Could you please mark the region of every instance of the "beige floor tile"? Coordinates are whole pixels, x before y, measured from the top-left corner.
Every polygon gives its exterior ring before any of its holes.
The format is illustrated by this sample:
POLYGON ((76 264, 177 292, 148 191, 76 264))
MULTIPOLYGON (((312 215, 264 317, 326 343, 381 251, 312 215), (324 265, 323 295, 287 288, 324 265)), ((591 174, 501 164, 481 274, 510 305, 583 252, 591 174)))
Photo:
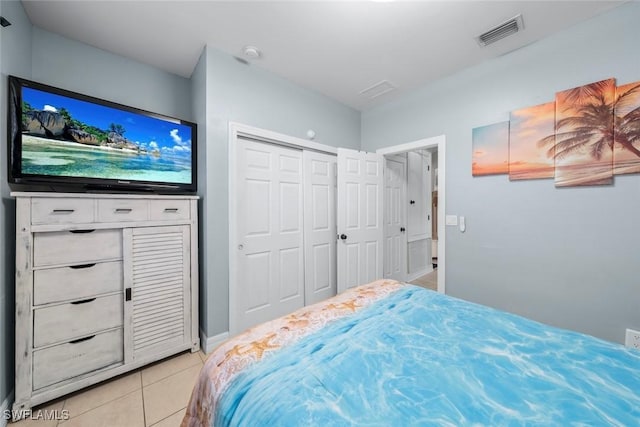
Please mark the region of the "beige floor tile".
POLYGON ((153 425, 153 427, 178 427, 181 423, 184 416, 186 412, 186 408, 183 409, 153 425))
POLYGON ((410 282, 413 284, 433 290, 437 290, 437 269, 410 282))
POLYGON ((152 425, 186 407, 196 380, 201 368, 201 364, 198 364, 152 384, 143 388, 145 417, 147 425, 152 425))
POLYGON ((65 400, 61 399, 48 404, 43 405, 32 408, 30 417, 21 420, 15 423, 8 424, 9 427, 54 427, 58 425, 59 420, 69 418, 64 411, 64 406, 65 400))
POLYGON ((135 427, 144 427, 144 413, 142 397, 142 391, 138 390, 110 402, 89 411, 81 415, 59 424, 59 427, 114 427, 118 426, 135 427))
POLYGON ((143 369, 142 372, 142 381, 143 387, 154 383, 160 380, 193 366, 202 366, 203 362, 198 354, 199 352, 194 353, 188 352, 173 357, 157 363, 143 369))
POLYGON ((140 372, 135 372, 113 380, 112 380, 82 391, 68 398, 65 405, 65 409, 69 410, 69 414, 73 418, 109 402, 119 398, 141 388, 141 376, 140 372))

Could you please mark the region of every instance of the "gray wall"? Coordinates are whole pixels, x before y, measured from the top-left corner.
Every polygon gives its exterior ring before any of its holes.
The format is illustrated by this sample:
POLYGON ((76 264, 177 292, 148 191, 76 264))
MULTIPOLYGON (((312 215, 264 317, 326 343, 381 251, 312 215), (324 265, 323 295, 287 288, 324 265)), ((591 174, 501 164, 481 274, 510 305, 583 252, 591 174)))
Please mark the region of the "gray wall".
MULTIPOLYGON (((7 133, 6 125, 7 87, 7 75, 20 75, 29 78, 31 70, 31 58, 30 54, 32 26, 25 13, 20 2, 1 0, 0 5, 0 14, 11 22, 11 26, 0 29, 0 178, 0 194, 1 198, 0 211, 0 393, 0 406, 13 390, 14 380, 13 375, 14 357, 14 267, 15 233, 15 202, 9 198, 9 189, 7 181, 6 147, 7 133)), ((4 423, 0 417, 0 424, 4 423)))
POLYGON ((168 115, 187 120, 191 120, 191 85, 189 80, 158 69, 64 37, 33 26, 32 55, 32 78, 36 81, 145 110, 168 115))
MULTIPOLYGON (((206 105, 199 108, 207 111, 195 111, 196 116, 206 115, 207 124, 206 139, 199 140, 199 147, 206 145, 205 167, 201 169, 203 183, 206 188, 206 197, 203 201, 201 263, 202 275, 201 279, 206 285, 206 314, 201 317, 201 326, 208 338, 228 331, 229 308, 228 303, 229 256, 228 245, 228 122, 233 121, 305 139, 307 129, 315 129, 317 142, 329 145, 351 148, 360 148, 360 113, 319 94, 302 88, 280 77, 254 66, 242 64, 232 57, 207 47, 198 67, 206 66, 206 105)), ((203 70, 196 70, 197 76, 203 70)))
POLYGON ((442 134, 446 135, 446 213, 467 216, 467 231, 463 235, 454 227, 447 227, 446 248, 446 287, 449 294, 524 315, 546 323, 592 334, 608 340, 623 342, 625 327, 640 329, 640 266, 637 247, 640 235, 637 225, 640 214, 640 176, 616 176, 614 186, 556 189, 552 180, 509 182, 507 176, 471 177, 471 128, 508 119, 511 110, 554 100, 554 92, 611 77, 621 84, 640 80, 640 56, 638 52, 640 3, 632 2, 613 11, 544 40, 441 80, 387 105, 364 112, 362 116, 362 149, 370 150, 442 134))

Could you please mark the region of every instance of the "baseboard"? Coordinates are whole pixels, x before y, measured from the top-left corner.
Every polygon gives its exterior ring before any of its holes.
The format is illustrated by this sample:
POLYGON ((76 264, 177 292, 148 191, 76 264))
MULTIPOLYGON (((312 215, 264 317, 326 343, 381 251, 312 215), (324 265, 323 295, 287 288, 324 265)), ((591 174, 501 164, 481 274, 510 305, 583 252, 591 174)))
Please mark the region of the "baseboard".
POLYGON ((11 406, 14 400, 14 392, 13 389, 7 397, 2 403, 0 407, 0 427, 6 427, 11 417, 11 406))
POLYGON ((207 337, 204 333, 202 329, 200 329, 200 336, 201 348, 205 354, 209 353, 217 347, 221 343, 229 338, 229 333, 225 332, 215 335, 211 337, 207 337))

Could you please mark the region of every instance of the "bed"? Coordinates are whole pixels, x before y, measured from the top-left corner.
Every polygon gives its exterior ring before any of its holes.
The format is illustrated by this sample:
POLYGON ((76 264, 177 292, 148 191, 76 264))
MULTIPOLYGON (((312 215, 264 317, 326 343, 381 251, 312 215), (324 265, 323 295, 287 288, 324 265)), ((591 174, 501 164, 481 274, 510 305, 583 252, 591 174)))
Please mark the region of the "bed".
POLYGON ((207 359, 192 394, 181 426, 238 426, 431 425, 435 426, 568 425, 640 425, 640 352, 585 335, 551 327, 511 314, 461 300, 411 285, 388 280, 380 280, 345 292, 321 303, 301 309, 287 316, 259 325, 220 345, 207 359))

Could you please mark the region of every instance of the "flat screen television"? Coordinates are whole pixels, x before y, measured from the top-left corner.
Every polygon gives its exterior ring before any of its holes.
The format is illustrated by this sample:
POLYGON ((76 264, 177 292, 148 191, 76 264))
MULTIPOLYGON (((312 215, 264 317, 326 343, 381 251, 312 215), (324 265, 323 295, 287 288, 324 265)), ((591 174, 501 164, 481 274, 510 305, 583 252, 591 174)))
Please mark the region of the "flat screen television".
POLYGON ((10 183, 37 186, 63 191, 103 191, 126 192, 147 191, 159 193, 191 193, 196 191, 196 148, 197 128, 195 123, 149 112, 23 79, 9 75, 8 130, 8 177, 10 183))

